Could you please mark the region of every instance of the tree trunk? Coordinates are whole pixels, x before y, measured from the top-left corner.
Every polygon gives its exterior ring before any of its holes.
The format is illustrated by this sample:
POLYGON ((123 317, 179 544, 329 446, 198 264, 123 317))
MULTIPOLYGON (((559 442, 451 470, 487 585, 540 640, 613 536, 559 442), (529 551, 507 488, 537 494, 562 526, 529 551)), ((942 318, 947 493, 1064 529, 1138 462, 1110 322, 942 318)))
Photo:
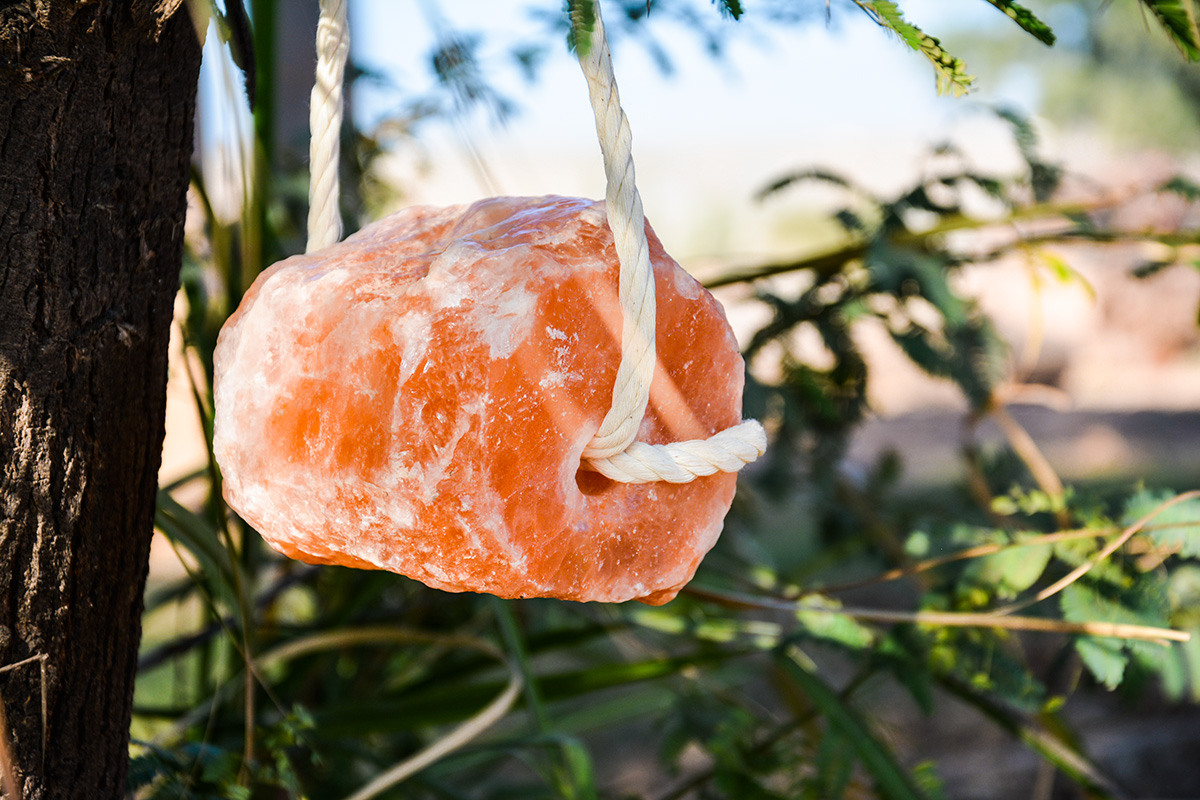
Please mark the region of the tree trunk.
POLYGON ((9 0, 0 9, 0 667, 35 658, 31 663, 0 672, 0 687, 24 799, 123 797, 132 696, 163 430, 169 327, 180 265, 200 47, 183 0, 9 0), (44 705, 39 664, 46 674, 44 705))

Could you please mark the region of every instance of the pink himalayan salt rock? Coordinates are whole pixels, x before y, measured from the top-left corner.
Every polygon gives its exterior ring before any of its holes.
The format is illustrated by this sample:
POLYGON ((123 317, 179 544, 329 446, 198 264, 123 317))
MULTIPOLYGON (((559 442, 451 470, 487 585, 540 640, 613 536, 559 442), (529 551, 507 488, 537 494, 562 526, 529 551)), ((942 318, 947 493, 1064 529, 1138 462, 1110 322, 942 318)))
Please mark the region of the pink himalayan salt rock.
MULTIPOLYGON (((608 410, 619 355, 618 264, 602 203, 554 196, 488 199, 467 207, 405 209, 316 254, 291 257, 261 274, 221 333, 216 352, 216 456, 223 470, 225 499, 280 552, 303 561, 392 570, 443 590, 487 592, 504 597, 551 596, 570 600, 667 602, 677 594, 717 539, 734 494, 736 476, 722 473, 684 484, 621 484, 579 469, 581 453, 608 410)), ((703 437, 740 422, 743 363, 720 305, 670 258, 647 225, 657 291, 658 365, 638 439, 655 444, 703 437)))

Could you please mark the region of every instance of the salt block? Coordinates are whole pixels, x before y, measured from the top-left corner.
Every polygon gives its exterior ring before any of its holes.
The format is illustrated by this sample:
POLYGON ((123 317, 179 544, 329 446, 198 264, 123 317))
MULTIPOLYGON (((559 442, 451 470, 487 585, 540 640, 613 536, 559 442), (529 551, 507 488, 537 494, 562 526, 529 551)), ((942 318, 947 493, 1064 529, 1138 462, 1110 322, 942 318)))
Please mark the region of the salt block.
MULTIPOLYGON (((601 202, 551 196, 488 199, 466 207, 407 209, 363 229, 337 246, 277 263, 258 278, 222 331, 215 354, 215 447, 228 503, 281 552, 302 561, 395 571, 442 590, 485 592, 508 598, 546 596, 579 601, 666 603, 675 596, 716 541, 735 492, 736 475, 719 473, 684 484, 621 484, 580 468, 581 453, 607 412, 620 355, 619 265, 601 202)), ((740 422, 744 365, 720 304, 670 258, 647 225, 657 296, 657 366, 638 440, 654 444, 705 437, 740 422)))

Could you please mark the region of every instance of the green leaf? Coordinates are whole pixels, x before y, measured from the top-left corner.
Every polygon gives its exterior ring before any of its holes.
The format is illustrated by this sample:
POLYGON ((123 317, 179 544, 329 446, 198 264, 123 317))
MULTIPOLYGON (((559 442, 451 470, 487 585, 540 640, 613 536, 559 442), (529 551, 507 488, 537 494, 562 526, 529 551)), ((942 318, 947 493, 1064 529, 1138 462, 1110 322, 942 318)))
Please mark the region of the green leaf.
POLYGON ((1049 26, 1024 7, 1010 0, 988 0, 989 3, 1003 12, 1023 29, 1045 44, 1053 45, 1057 39, 1049 26))
MULTIPOLYGON (((940 334, 911 321, 905 329, 888 328, 893 340, 913 363, 933 376, 948 378, 955 382, 975 408, 984 408, 990 400, 994 389, 1003 379, 1006 367, 1005 346, 989 320, 971 310, 962 324, 951 324, 949 318, 940 334)), ((947 310, 953 312, 953 306, 947 304, 947 310)))
MULTIPOLYGON (((1169 627, 1169 606, 1166 581, 1147 573, 1130 589, 1118 594, 1111 591, 1111 587, 1090 584, 1082 580, 1069 585, 1060 595, 1060 605, 1064 618, 1073 622, 1107 622, 1169 627)), ((1162 668, 1167 649, 1158 643, 1136 640, 1123 641, 1114 639, 1083 636, 1076 639, 1076 648, 1095 677, 1111 689, 1119 683, 1128 659, 1123 652, 1129 651, 1143 667, 1156 671, 1162 668), (1117 661, 1123 662, 1119 671, 1117 661)))
POLYGON ((1016 500, 1009 496, 1003 495, 998 495, 991 501, 991 509, 993 513, 1003 516, 1014 516, 1021 510, 1016 500))
POLYGON ((842 604, 832 599, 821 595, 805 597, 796 613, 796 618, 804 627, 808 635, 840 644, 855 650, 861 650, 870 646, 876 638, 873 631, 845 614, 835 613, 842 604))
POLYGON ((167 537, 194 555, 203 569, 211 578, 220 580, 231 596, 236 594, 236 583, 231 555, 222 543, 218 532, 212 524, 181 505, 165 491, 159 490, 157 497, 155 524, 167 537))
POLYGON ((848 706, 836 691, 802 664, 806 659, 793 647, 775 651, 776 660, 786 675, 797 683, 833 728, 850 742, 867 771, 874 778, 881 795, 889 800, 927 800, 926 796, 918 789, 911 777, 897 762, 891 752, 875 737, 857 711, 848 706))
POLYGON ((865 11, 877 24, 892 31, 910 47, 926 56, 935 68, 939 93, 961 96, 969 91, 974 77, 965 73, 962 60, 953 56, 943 49, 938 39, 927 34, 904 18, 896 3, 889 0, 854 0, 855 4, 865 11))
POLYGON ((249 106, 253 110, 256 104, 257 74, 256 70, 253 31, 242 0, 228 0, 225 4, 225 13, 218 18, 226 24, 217 27, 221 38, 228 46, 231 60, 243 72, 244 86, 249 106))
POLYGON ((1035 713, 1045 702, 1045 687, 1030 670, 1027 664, 993 633, 959 630, 939 632, 937 644, 931 649, 930 660, 938 671, 957 676, 967 684, 1028 713, 1035 713))
POLYGON ((582 57, 588 55, 591 47, 592 32, 595 28, 597 18, 595 4, 596 0, 564 0, 564 11, 568 20, 567 42, 569 50, 582 57))
POLYGON ((1158 19, 1171 41, 1176 45, 1187 60, 1192 61, 1200 60, 1200 29, 1197 24, 1196 0, 1142 0, 1144 6, 1158 19))
POLYGON ((1195 202, 1200 201, 1200 185, 1185 176, 1178 175, 1166 181, 1159 187, 1158 191, 1163 192, 1171 192, 1191 202, 1195 202))
POLYGON ((1188 642, 1182 643, 1180 648, 1186 665, 1191 687, 1191 698, 1193 702, 1200 702, 1200 626, 1189 629, 1191 636, 1188 642))
POLYGON ((937 771, 937 764, 932 761, 924 761, 917 764, 913 769, 913 776, 921 790, 933 800, 947 800, 945 793, 943 781, 937 771))
POLYGON ((566 781, 559 786, 561 796, 573 800, 597 800, 598 794, 595 783, 595 772, 591 756, 586 746, 576 737, 557 733, 513 739, 506 744, 514 749, 534 747, 547 748, 558 752, 561 756, 562 769, 558 774, 559 781, 566 781))
POLYGON ((1053 553, 1051 545, 1030 545, 1026 546, 1016 546, 973 560, 964 571, 964 579, 976 585, 994 589, 996 596, 1002 599, 1012 599, 1033 585, 1043 573, 1053 553))
MULTIPOLYGON (((1157 544, 1178 550, 1182 557, 1200 558, 1200 496, 1177 503, 1154 515, 1147 525, 1154 529, 1148 533, 1157 544)), ((1122 521, 1125 526, 1131 525, 1154 512, 1159 506, 1177 496, 1174 492, 1167 490, 1156 491, 1148 489, 1142 489, 1127 501, 1122 521)))
POLYGON ((1200 567, 1195 564, 1182 564, 1171 571, 1168 581, 1168 593, 1172 615, 1172 622, 1181 627, 1191 627, 1200 626, 1200 567))
MULTIPOLYGON (((1096 540, 1086 539, 1058 541, 1054 545, 1055 556, 1071 567, 1078 567, 1090 561, 1100 549, 1096 540)), ((1094 565, 1088 572, 1088 579, 1094 582, 1105 582, 1117 588, 1129 588, 1130 578, 1120 565, 1110 559, 1105 559, 1094 565)))
POLYGON ((1031 121, 1020 113, 1012 109, 998 108, 994 110, 997 116, 1006 121, 1012 126, 1019 152, 1029 169, 1031 186, 1036 200, 1040 203, 1048 200, 1058 188, 1062 175, 1061 167, 1043 161, 1038 151, 1039 140, 1031 121))
POLYGON ((251 800, 252 795, 250 787, 240 785, 234 782, 230 781, 222 785, 222 791, 227 800, 251 800))
POLYGON ((1076 649, 1084 663, 1100 683, 1113 690, 1121 683, 1128 661, 1128 657, 1120 643, 1116 641, 1081 636, 1075 643, 1076 649))
POLYGON ((595 779, 595 772, 590 754, 586 747, 578 740, 572 737, 561 737, 560 745, 563 755, 563 763, 570 778, 574 797, 580 800, 594 800, 598 796, 595 779))
POLYGON ((948 186, 957 186, 964 183, 973 184, 990 197, 1002 202, 1007 206, 1011 207, 1012 203, 1006 193, 1006 187, 1004 182, 998 179, 978 173, 966 171, 956 174, 940 176, 933 181, 948 186))

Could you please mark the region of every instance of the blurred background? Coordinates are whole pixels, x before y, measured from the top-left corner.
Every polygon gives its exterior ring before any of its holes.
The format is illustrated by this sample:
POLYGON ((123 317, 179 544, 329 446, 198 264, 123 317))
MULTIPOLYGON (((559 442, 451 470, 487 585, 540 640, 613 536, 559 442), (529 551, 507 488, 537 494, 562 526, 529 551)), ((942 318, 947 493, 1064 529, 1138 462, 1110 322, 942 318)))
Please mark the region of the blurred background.
MULTIPOLYGON (((671 254, 720 298, 748 358, 747 414, 764 419, 774 439, 770 457, 748 471, 722 541, 698 578, 699 591, 660 609, 610 609, 439 595, 402 578, 282 564, 222 505, 210 447, 211 349, 221 323, 259 269, 302 248, 316 2, 249 2, 245 22, 230 2, 193 9, 206 31, 187 260, 172 357, 158 537, 151 570, 143 665, 134 724, 138 796, 339 797, 471 718, 502 674, 492 651, 521 667, 526 692, 500 725, 454 756, 379 797, 1200 797, 1200 646, 1111 643, 1067 629, 1051 635, 885 623, 830 611, 850 607, 1001 614, 1095 558, 1069 591, 1027 614, 1066 622, 1099 619, 1196 629, 1200 549, 1186 538, 1200 511, 1186 496, 1170 512, 1185 536, 1138 530, 1112 554, 1100 548, 1125 526, 1200 482, 1200 236, 1200 77, 1193 5, 1112 0, 836 2, 603 2, 647 216, 671 254), (246 656, 300 641, 335 642, 348 631, 387 624, 479 637, 475 655, 382 637, 385 652, 309 655, 253 677, 246 656), (942 569, 928 559, 983 547, 982 557, 942 569), (1085 531, 1070 547, 1028 538, 1085 531), (366 687, 380 687, 374 715, 360 701, 366 687)), ((348 121, 342 141, 347 230, 411 204, 463 204, 491 195, 604 195, 603 173, 584 82, 565 38, 569 20, 559 2, 352 0, 348 121)))

